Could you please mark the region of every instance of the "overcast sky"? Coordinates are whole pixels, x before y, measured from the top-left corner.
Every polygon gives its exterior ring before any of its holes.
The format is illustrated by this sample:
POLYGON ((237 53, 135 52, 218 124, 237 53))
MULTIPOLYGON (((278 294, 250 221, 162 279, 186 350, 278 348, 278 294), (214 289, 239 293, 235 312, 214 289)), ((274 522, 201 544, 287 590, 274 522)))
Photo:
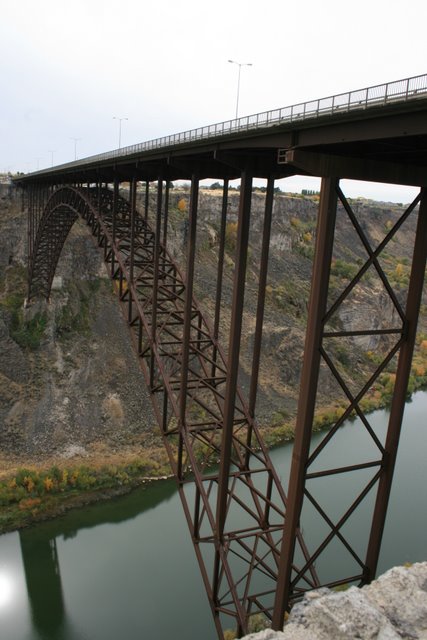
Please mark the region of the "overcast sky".
MULTIPOLYGON (((118 147, 119 122, 112 117, 129 119, 122 121, 122 146, 232 118, 235 114, 238 66, 226 62, 230 59, 254 65, 241 70, 239 115, 245 115, 427 72, 426 41, 422 30, 427 21, 427 0, 304 0, 218 0, 207 5, 199 0, 72 0, 19 0, 0 0, 0 171, 32 171, 74 159, 75 145, 79 158, 118 147)), ((368 195, 388 200, 409 201, 415 190, 356 183, 348 185, 348 195, 368 195)), ((292 178, 280 185, 287 190, 315 187, 318 182, 292 178)))

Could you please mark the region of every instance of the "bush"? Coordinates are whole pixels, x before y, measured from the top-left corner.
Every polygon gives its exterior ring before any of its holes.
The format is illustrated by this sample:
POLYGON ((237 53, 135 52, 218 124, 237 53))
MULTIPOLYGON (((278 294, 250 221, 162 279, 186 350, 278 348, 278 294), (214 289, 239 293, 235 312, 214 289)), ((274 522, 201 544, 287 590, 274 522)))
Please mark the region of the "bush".
POLYGON ((347 263, 341 259, 337 259, 332 262, 331 269, 331 275, 344 279, 352 280, 359 270, 357 266, 352 264, 347 263))
POLYGON ((226 225, 225 238, 225 242, 226 248, 230 251, 234 251, 236 247, 237 242, 238 222, 228 222, 226 225))
POLYGON ((187 210, 187 201, 185 198, 181 198, 178 202, 177 207, 178 209, 181 213, 185 213, 187 210))
POLYGON ((154 475, 159 475, 162 470, 158 462, 154 460, 146 460, 142 458, 124 467, 118 467, 114 465, 105 465, 99 469, 82 465, 77 467, 60 469, 56 465, 47 470, 32 470, 25 468, 19 469, 13 478, 0 482, 0 505, 5 506, 20 502, 25 498, 38 498, 49 495, 72 491, 76 489, 83 490, 106 488, 130 484, 133 478, 141 476, 145 472, 154 475))
POLYGON ((10 335, 17 344, 23 348, 34 350, 39 347, 44 334, 47 323, 47 317, 45 313, 38 313, 31 319, 27 321, 23 319, 23 313, 21 308, 12 312, 10 327, 10 335))

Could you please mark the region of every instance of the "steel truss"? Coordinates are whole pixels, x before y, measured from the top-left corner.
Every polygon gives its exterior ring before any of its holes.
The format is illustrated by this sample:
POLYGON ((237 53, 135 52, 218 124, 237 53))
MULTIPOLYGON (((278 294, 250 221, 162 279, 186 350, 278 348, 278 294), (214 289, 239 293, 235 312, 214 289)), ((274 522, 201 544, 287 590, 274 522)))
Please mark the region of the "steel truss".
POLYGON ((308 570, 314 566, 320 571, 324 555, 332 565, 337 547, 346 552, 348 565, 355 568, 348 575, 328 580, 321 579, 323 585, 330 587, 354 583, 362 585, 375 577, 397 451, 410 371, 425 272, 427 247, 427 193, 424 188, 376 248, 372 247, 362 226, 340 188, 337 178, 323 178, 322 185, 311 295, 292 464, 290 477, 287 515, 283 540, 273 622, 273 629, 283 627, 283 614, 308 570), (375 318, 369 315, 365 319, 365 327, 352 331, 339 330, 334 325, 334 317, 348 299, 369 269, 376 274, 394 309, 397 321, 391 318, 389 326, 377 327, 375 318), (341 202, 358 240, 365 249, 366 259, 355 275, 334 301, 328 298, 336 221, 337 201, 341 202), (405 310, 380 264, 381 255, 418 205, 419 209, 410 279, 405 310), (382 337, 383 343, 388 345, 375 368, 359 388, 354 389, 353 381, 346 380, 331 349, 331 342, 362 336, 382 337), (381 441, 360 403, 395 356, 398 360, 388 428, 385 439, 381 441), (321 365, 329 371, 345 399, 340 416, 316 446, 311 446, 311 436, 321 365), (350 463, 339 467, 328 465, 328 457, 322 458, 326 451, 333 448, 340 427, 350 416, 358 416, 360 429, 365 430, 370 445, 368 454, 358 451, 349 454, 350 463), (308 561, 297 572, 293 567, 294 559, 299 555, 291 538, 300 523, 305 506, 316 513, 319 530, 323 527, 308 561), (359 479, 359 491, 347 498, 347 503, 338 515, 331 515, 334 505, 322 494, 321 483, 324 478, 334 477, 336 483, 343 483, 349 474, 359 479), (364 540, 353 532, 361 508, 366 508, 370 514, 371 528, 364 540))
MULTIPOLYGON (((239 633, 247 632, 250 616, 260 612, 271 618, 279 564, 279 556, 286 505, 285 494, 254 420, 256 384, 252 383, 249 409, 245 404, 237 380, 251 186, 251 177, 246 177, 240 212, 240 230, 228 362, 218 342, 221 281, 219 277, 214 328, 210 326, 192 295, 193 288, 198 191, 197 177, 192 180, 186 275, 182 274, 160 240, 162 236, 162 181, 158 180, 156 227, 153 231, 136 209, 136 182, 132 181, 129 201, 119 197, 118 181, 112 190, 104 187, 60 188, 51 195, 38 222, 32 254, 30 296, 37 294, 48 296, 57 261, 66 236, 79 215, 86 221, 103 253, 116 288, 152 398, 158 422, 176 479, 218 632, 220 638, 224 628, 237 626, 239 633)), ((270 181, 267 202, 266 229, 264 240, 264 262, 261 290, 265 289, 266 267, 274 181, 270 181)), ((263 304, 263 294, 259 304, 253 381, 258 377, 263 304)), ((306 589, 319 585, 314 569, 306 574, 306 589)), ((221 246, 223 260, 227 192, 225 187, 221 246)), ((309 558, 301 536, 297 530, 296 543, 307 563, 309 558)))
POLYGON ((29 189, 29 296, 48 296, 59 255, 68 232, 79 215, 85 219, 102 252, 116 289, 151 394, 157 419, 178 487, 220 639, 225 628, 235 625, 239 634, 247 631, 251 615, 260 612, 272 620, 274 628, 282 628, 285 610, 306 591, 324 585, 368 582, 375 574, 397 448, 425 270, 427 225, 426 195, 424 190, 376 248, 372 248, 362 227, 340 189, 338 179, 323 178, 296 433, 288 499, 272 464, 254 418, 260 356, 274 183, 269 178, 266 199, 250 391, 247 404, 238 385, 238 375, 253 175, 244 170, 242 174, 230 329, 227 357, 218 342, 222 288, 228 183, 224 180, 214 324, 211 328, 193 296, 198 205, 199 176, 192 175, 186 266, 182 273, 166 249, 168 199, 161 175, 158 180, 154 229, 147 222, 149 182, 146 186, 144 216, 136 210, 137 182, 131 179, 129 201, 119 196, 119 180, 109 185, 62 187, 42 191, 37 186, 29 189), (398 325, 373 329, 368 317, 366 328, 355 331, 339 331, 332 318, 350 296, 368 269, 374 269, 397 312, 398 325), (366 261, 335 301, 327 301, 338 198, 366 252, 366 261), (359 335, 376 335, 394 341, 367 381, 356 392, 340 371, 329 345, 359 335), (380 265, 379 256, 420 202, 410 286, 405 311, 380 265), (374 458, 337 467, 316 467, 323 451, 330 447, 343 421, 356 413, 376 452, 374 458), (328 369, 348 402, 341 415, 316 448, 309 450, 321 364, 328 369), (361 406, 361 400, 397 354, 399 358, 387 439, 380 441, 361 406), (338 478, 361 472, 371 474, 337 519, 332 516, 311 485, 329 475, 338 478), (371 531, 364 553, 352 540, 345 528, 362 503, 376 492, 371 531), (357 569, 331 579, 317 574, 323 557, 337 539, 357 569), (306 503, 316 511, 327 533, 309 552, 299 529, 301 514, 306 503))

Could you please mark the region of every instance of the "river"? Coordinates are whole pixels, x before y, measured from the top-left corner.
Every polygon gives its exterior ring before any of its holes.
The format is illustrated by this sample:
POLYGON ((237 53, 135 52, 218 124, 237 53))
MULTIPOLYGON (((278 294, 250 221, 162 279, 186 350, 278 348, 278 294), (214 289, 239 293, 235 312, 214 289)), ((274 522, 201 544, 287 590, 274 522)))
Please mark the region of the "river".
MULTIPOLYGON (((5 640, 198 640, 216 640, 210 611, 179 499, 173 481, 152 484, 148 489, 139 489, 124 497, 71 512, 58 519, 0 537, 0 639, 5 640)), ((427 559, 427 464, 427 392, 417 392, 406 406, 404 424, 379 567, 380 573, 394 565, 427 559)), ((331 457, 339 455, 339 465, 345 464, 348 456, 366 445, 354 422, 347 422, 338 432, 331 457)), ((286 444, 272 452, 273 462, 286 479, 293 447, 286 444)), ((379 410, 370 415, 369 419, 380 439, 387 426, 387 411, 379 410)), ((344 483, 337 482, 324 486, 334 507, 340 504, 344 483)), ((309 513, 304 525, 304 536, 309 539, 318 528, 311 526, 309 513)), ((356 539, 365 527, 360 515, 352 525, 356 539)))

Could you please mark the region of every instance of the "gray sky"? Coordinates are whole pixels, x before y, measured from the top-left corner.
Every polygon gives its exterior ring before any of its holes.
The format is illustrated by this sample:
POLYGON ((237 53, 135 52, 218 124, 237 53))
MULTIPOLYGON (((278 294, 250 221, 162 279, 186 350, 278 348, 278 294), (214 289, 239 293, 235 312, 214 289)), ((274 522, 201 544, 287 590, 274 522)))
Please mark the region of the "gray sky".
MULTIPOLYGON (((354 89, 426 73, 426 41, 421 27, 427 23, 427 2, 423 0, 321 0, 220 0, 206 5, 199 0, 74 0, 70 3, 63 0, 0 0, 0 58, 1 70, 0 131, 0 170, 32 171, 57 164, 73 160, 76 137, 78 158, 117 148, 119 124, 112 116, 129 118, 122 122, 122 146, 232 118, 235 114, 238 66, 227 63, 228 59, 253 63, 252 67, 242 67, 239 115, 254 113, 354 89)), ((415 190, 353 183, 348 186, 348 195, 366 195, 390 200, 409 201, 415 190)), ((316 187, 317 180, 288 179, 281 187, 287 190, 316 187)))

